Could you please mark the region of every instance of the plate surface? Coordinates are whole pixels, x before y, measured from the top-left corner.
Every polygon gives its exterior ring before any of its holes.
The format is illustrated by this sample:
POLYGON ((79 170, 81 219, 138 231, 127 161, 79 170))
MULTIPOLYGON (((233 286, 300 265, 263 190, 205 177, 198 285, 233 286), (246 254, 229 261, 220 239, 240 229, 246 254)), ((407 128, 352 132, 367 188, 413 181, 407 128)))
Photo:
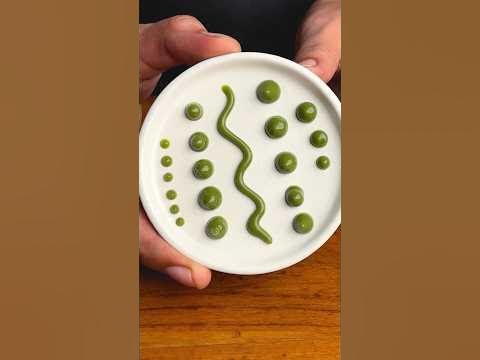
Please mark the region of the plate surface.
POLYGON ((162 237, 183 254, 214 270, 237 274, 259 274, 278 270, 292 265, 313 253, 332 235, 340 223, 341 173, 340 102, 327 85, 305 68, 281 57, 259 53, 236 53, 209 59, 190 68, 178 77, 158 96, 147 115, 140 134, 139 168, 141 201, 150 220, 162 237), (226 98, 220 87, 229 84, 235 95, 235 104, 227 122, 227 127, 249 145, 253 153, 253 160, 244 177, 246 184, 262 197, 266 204, 266 211, 260 223, 272 236, 273 244, 266 244, 246 231, 246 221, 255 208, 253 202, 237 190, 233 181, 235 171, 242 158, 240 150, 220 135, 216 128, 218 118, 226 103, 226 98), (217 210, 207 211, 200 208, 197 202, 198 193, 206 186, 214 186, 221 190, 223 197, 222 205, 217 210), (259 83, 268 79, 276 81, 281 86, 281 97, 272 104, 261 103, 256 96, 256 89, 259 83), (269 139, 264 132, 265 121, 273 115, 281 115, 288 121, 288 133, 280 139, 269 139), (211 240, 204 234, 205 226, 210 217, 222 215, 228 222, 229 230, 223 239, 211 240), (275 155, 284 151, 292 152, 299 159, 297 168, 292 174, 279 174, 274 167, 275 155), (308 212, 314 218, 314 228, 309 234, 299 235, 292 228, 292 219, 300 212, 308 212), (310 123, 301 123, 295 118, 296 105, 309 100, 316 105, 318 113, 316 119, 310 123), (214 164, 215 172, 208 180, 198 180, 192 174, 192 166, 198 159, 208 159, 214 164), (305 198, 303 205, 293 208, 286 205, 284 198, 285 190, 292 185, 298 185, 304 190, 305 198), (204 152, 193 152, 188 145, 190 135, 198 131, 204 132, 209 137, 209 145, 204 152), (185 105, 191 102, 199 102, 205 112, 199 121, 189 121, 184 114, 185 105), (328 144, 322 148, 314 148, 309 142, 310 134, 319 128, 328 134, 328 144), (331 164, 327 170, 319 170, 314 164, 319 155, 329 156, 331 164), (161 166, 161 158, 166 155, 171 156, 173 164, 168 168, 161 166), (178 195, 174 201, 166 199, 165 193, 172 188, 178 195), (169 139, 170 146, 167 150, 160 147, 160 139, 169 139), (170 182, 164 182, 163 175, 170 171, 175 178, 170 182), (175 203, 181 210, 173 216, 168 209, 175 203), (175 222, 178 217, 185 218, 185 224, 179 228, 175 222))

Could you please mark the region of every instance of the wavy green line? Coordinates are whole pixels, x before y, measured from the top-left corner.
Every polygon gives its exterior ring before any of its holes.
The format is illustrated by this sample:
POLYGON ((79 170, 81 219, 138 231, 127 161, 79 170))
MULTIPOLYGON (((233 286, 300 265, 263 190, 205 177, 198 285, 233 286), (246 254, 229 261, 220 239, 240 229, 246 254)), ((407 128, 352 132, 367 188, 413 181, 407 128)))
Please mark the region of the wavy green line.
POLYGON ((251 162, 253 157, 252 152, 248 145, 231 131, 226 126, 226 120, 234 105, 235 98, 232 89, 227 85, 222 86, 222 90, 227 99, 226 105, 219 116, 217 123, 217 130, 225 139, 232 143, 241 150, 243 157, 235 172, 234 181, 236 188, 243 194, 252 200, 256 207, 255 211, 249 216, 246 227, 249 233, 254 236, 262 240, 268 244, 272 244, 272 239, 268 232, 263 229, 260 224, 260 220, 265 212, 265 203, 262 198, 245 184, 244 179, 244 174, 251 162))

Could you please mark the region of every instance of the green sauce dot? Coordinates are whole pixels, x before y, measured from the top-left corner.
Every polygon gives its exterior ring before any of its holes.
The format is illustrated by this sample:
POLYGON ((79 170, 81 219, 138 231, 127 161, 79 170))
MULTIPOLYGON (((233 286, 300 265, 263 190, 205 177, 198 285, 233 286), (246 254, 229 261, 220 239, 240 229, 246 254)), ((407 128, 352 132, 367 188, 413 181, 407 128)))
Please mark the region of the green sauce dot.
POLYGON ((198 120, 202 117, 203 113, 203 109, 201 105, 199 103, 193 102, 194 103, 189 103, 185 108, 185 116, 190 120, 194 120, 192 121, 198 120))
POLYGON ((327 169, 330 165, 330 159, 326 156, 320 156, 316 161, 316 165, 319 169, 323 170, 327 169))
POLYGON ((274 139, 283 137, 287 132, 288 130, 288 124, 286 120, 282 117, 280 116, 273 116, 266 121, 265 126, 265 131, 268 137, 272 138, 274 139))
POLYGON ((271 80, 265 80, 258 85, 256 92, 257 97, 261 102, 266 103, 272 103, 278 100, 281 94, 281 90, 279 86, 275 81, 271 80))
POLYGON ((179 227, 184 225, 185 223, 185 222, 184 218, 180 217, 176 219, 176 225, 179 226, 179 227))
POLYGON ((327 144, 328 140, 328 136, 327 135, 324 131, 320 130, 317 130, 312 133, 310 137, 310 142, 312 146, 319 148, 323 147, 327 144))
POLYGON ((179 211, 180 210, 178 205, 174 204, 176 205, 169 206, 171 207, 169 209, 171 214, 177 214, 179 211))
POLYGON ((289 152, 283 152, 279 154, 278 154, 275 159, 275 167, 277 171, 283 174, 291 173, 296 169, 297 165, 297 161, 296 156, 289 152))
POLYGON ((199 194, 197 199, 200 207, 205 210, 212 210, 217 209, 221 205, 222 201, 222 195, 220 191, 216 187, 210 186, 203 189, 199 194))
POLYGON ((228 230, 228 226, 227 222, 223 217, 219 216, 215 216, 208 221, 205 228, 205 232, 208 237, 215 240, 224 237, 228 230))
POLYGON ((170 143, 168 139, 162 139, 160 142, 160 144, 161 148, 166 149, 170 146, 170 143))
POLYGON ((163 179, 165 182, 169 182, 173 180, 173 174, 168 172, 169 173, 165 173, 163 177, 163 179))
POLYGON ((317 114, 317 112, 316 108, 314 104, 310 102, 304 102, 297 106, 296 111, 296 116, 299 121, 306 123, 308 123, 314 120, 317 114))
POLYGON ((210 178, 214 171, 214 167, 212 163, 212 162, 206 159, 202 159, 200 160, 199 160, 193 165, 192 172, 195 178, 200 179, 205 179, 210 178))
POLYGON ((303 204, 304 200, 304 194, 302 189, 298 186, 291 186, 286 190, 285 195, 285 200, 288 205, 292 207, 297 207, 303 204))
POLYGON ((173 161, 171 157, 169 156, 163 156, 161 159, 161 163, 164 167, 168 167, 172 165, 173 161))
POLYGON ((192 150, 198 152, 200 152, 206 149, 209 143, 209 139, 208 139, 207 135, 201 132, 197 132, 193 134, 192 134, 190 138, 189 139, 189 145, 192 150))
POLYGON ((168 190, 166 193, 166 198, 170 200, 174 200, 177 196, 177 195, 176 191, 172 190, 168 190))
POLYGON ((313 220, 311 216, 309 214, 305 213, 300 213, 294 217, 292 224, 294 231, 300 234, 305 234, 311 231, 313 227, 313 220))

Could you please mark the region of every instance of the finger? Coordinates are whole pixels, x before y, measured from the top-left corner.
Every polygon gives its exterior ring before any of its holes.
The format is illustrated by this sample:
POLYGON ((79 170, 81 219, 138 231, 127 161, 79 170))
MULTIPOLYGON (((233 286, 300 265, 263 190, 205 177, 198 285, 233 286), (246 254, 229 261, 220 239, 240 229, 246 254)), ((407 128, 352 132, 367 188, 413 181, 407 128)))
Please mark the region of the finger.
POLYGON ((327 82, 331 79, 339 67, 341 56, 341 21, 339 3, 335 1, 333 2, 318 2, 309 12, 304 22, 298 35, 298 49, 295 60, 316 74, 323 80, 327 82))
POLYGON ((151 224, 143 211, 140 211, 139 224, 140 248, 140 256, 143 264, 148 267, 163 272, 184 285, 201 289, 205 288, 210 283, 211 277, 211 271, 205 267, 189 259, 181 254, 160 237, 151 224))
POLYGON ((239 43, 234 39, 225 35, 212 33, 207 32, 204 26, 196 19, 190 16, 182 15, 163 20, 153 24, 144 25, 140 29, 139 47, 141 92, 143 96, 154 87, 158 78, 162 72, 176 65, 185 64, 192 64, 208 58, 241 50, 239 43))

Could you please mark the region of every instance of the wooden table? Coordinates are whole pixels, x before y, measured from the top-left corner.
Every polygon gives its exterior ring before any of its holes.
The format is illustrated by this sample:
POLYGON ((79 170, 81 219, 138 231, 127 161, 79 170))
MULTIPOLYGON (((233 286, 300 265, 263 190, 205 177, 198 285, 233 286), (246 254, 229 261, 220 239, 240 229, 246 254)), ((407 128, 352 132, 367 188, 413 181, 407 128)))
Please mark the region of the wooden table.
MULTIPOLYGON (((180 286, 164 276, 144 268, 140 271, 140 360, 161 359, 213 360, 288 359, 313 359, 327 360, 340 358, 340 246, 341 230, 339 230, 314 254, 298 264, 284 270, 269 274, 254 276, 239 276, 215 273, 209 287, 201 291, 180 286)), ((338 97, 340 92, 340 74, 336 74, 330 85, 338 97)), ((142 103, 142 113, 146 113, 152 102, 142 103)))
POLYGON ((339 359, 340 313, 340 229, 312 256, 293 267, 270 274, 255 276, 240 276, 215 273, 209 288, 200 291, 183 287, 161 275, 142 268, 140 280, 140 337, 141 359, 201 359, 216 360, 243 359, 339 359))

